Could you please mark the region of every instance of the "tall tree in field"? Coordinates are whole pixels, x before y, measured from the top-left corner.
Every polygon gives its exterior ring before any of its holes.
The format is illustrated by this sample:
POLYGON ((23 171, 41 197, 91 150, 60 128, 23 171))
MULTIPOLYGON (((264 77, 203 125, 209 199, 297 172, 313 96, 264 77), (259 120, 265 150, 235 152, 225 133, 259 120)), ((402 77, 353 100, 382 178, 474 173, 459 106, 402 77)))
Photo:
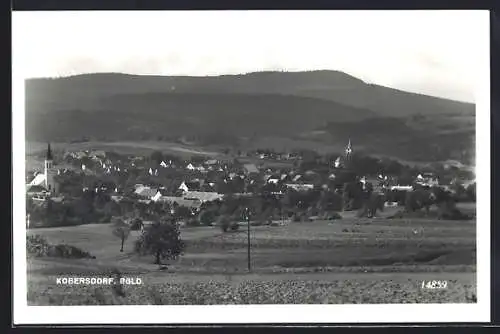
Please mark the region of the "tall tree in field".
POLYGON ((112 221, 112 232, 114 236, 118 237, 121 241, 121 245, 120 252, 123 252, 124 243, 125 241, 128 237, 130 233, 130 226, 126 223, 120 218, 114 218, 112 221))
POLYGON ((147 226, 142 234, 135 243, 135 249, 137 253, 144 255, 149 254, 155 256, 155 263, 160 265, 162 259, 172 260, 177 258, 183 252, 185 245, 181 239, 179 229, 174 220, 161 220, 151 225, 147 226))

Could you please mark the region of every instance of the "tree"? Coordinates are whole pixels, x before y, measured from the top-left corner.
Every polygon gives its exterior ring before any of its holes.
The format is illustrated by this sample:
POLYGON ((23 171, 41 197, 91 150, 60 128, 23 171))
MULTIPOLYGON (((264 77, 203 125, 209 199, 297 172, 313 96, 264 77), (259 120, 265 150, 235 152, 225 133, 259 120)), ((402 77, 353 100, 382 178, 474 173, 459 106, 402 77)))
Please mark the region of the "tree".
POLYGON ((118 237, 121 241, 121 245, 120 252, 123 252, 124 243, 125 241, 128 237, 130 233, 130 226, 126 223, 120 218, 114 218, 113 221, 113 229, 112 231, 114 236, 118 237))
POLYGON ((141 230, 143 223, 141 219, 137 217, 131 217, 133 218, 129 219, 129 223, 130 229, 135 231, 136 230, 141 230))
POLYGON ((423 189, 418 189, 407 194, 406 199, 405 205, 407 211, 411 212, 419 210, 425 208, 428 214, 431 205, 432 205, 435 200, 435 195, 431 191, 423 189))
POLYGON ((146 227, 141 235, 135 243, 135 248, 136 252, 142 255, 149 254, 155 256, 155 264, 161 265, 161 259, 174 260, 183 253, 186 244, 181 240, 179 228, 174 220, 162 220, 146 227))
POLYGON ((206 210, 202 210, 199 215, 199 220, 202 225, 207 225, 207 226, 214 222, 216 217, 215 212, 212 210, 204 209, 206 210))
POLYGON ((469 185, 466 190, 468 200, 475 202, 476 200, 476 183, 472 183, 474 184, 469 185))
POLYGON ((218 224, 223 232, 227 232, 229 229, 231 225, 231 223, 230 219, 228 215, 221 215, 218 220, 218 224))
POLYGON ((366 211, 368 218, 372 218, 376 215, 377 210, 382 211, 384 210, 384 204, 385 200, 384 196, 377 193, 370 193, 366 203, 365 205, 366 211))

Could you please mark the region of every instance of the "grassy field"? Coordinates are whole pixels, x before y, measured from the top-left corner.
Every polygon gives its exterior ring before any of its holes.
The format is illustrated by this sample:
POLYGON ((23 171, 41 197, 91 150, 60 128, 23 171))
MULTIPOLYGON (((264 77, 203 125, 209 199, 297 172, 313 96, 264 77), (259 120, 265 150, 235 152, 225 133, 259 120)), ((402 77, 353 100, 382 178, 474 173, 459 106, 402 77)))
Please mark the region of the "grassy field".
POLYGON ((186 252, 179 260, 170 262, 166 270, 153 263, 153 257, 140 257, 131 252, 138 232, 133 232, 125 244, 125 253, 119 253, 120 241, 112 236, 109 224, 96 224, 73 227, 34 229, 27 233, 44 235, 51 243, 66 243, 90 252, 97 259, 77 260, 44 258, 28 260, 28 299, 31 304, 111 304, 115 303, 142 304, 164 303, 169 304, 258 303, 366 303, 431 302, 473 302, 475 293, 475 221, 456 221, 365 219, 345 219, 331 222, 291 223, 286 226, 265 226, 253 227, 251 232, 252 274, 247 274, 246 231, 223 233, 216 227, 184 228, 181 233, 187 244, 186 252), (55 276, 82 275, 108 275, 114 267, 126 275, 134 275, 143 278, 142 286, 125 286, 126 296, 115 296, 111 287, 71 287, 55 285, 55 276), (449 285, 445 290, 431 291, 420 288, 422 280, 445 279, 449 285))

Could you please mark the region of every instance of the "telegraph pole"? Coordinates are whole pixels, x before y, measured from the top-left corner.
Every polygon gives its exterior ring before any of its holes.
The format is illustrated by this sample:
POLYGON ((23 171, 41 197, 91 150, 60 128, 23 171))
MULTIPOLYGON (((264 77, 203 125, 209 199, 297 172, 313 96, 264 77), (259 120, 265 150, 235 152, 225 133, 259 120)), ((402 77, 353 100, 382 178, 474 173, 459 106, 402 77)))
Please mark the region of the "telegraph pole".
POLYGON ((251 272, 251 253, 250 234, 250 222, 251 218, 250 215, 250 211, 248 207, 246 208, 247 216, 247 247, 248 245, 247 251, 248 267, 248 271, 251 272))

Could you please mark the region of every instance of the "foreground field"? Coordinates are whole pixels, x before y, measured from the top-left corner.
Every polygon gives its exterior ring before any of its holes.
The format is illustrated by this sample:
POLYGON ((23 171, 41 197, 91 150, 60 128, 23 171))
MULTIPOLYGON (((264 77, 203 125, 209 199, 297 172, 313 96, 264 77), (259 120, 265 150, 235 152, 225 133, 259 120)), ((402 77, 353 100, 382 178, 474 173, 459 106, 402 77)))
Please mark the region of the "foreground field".
POLYGON ((223 304, 339 304, 349 303, 353 304, 364 303, 471 303, 476 301, 475 274, 442 274, 424 275, 420 274, 410 275, 398 273, 398 274, 383 275, 371 274, 309 275, 287 279, 281 275, 237 276, 226 276, 205 278, 184 276, 166 275, 163 279, 166 283, 158 283, 159 278, 153 279, 140 275, 144 282, 141 286, 127 285, 119 293, 117 287, 109 286, 73 286, 55 285, 55 278, 51 285, 38 282, 30 282, 28 286, 28 304, 33 305, 101 305, 119 304, 150 305, 165 305, 192 304, 196 305, 223 304), (422 280, 445 279, 448 285, 446 289, 426 289, 421 287, 422 280))
POLYGON ((183 228, 181 234, 187 245, 185 254, 176 261, 170 261, 167 268, 153 264, 153 256, 139 257, 132 252, 137 233, 133 233, 126 242, 124 254, 119 252, 120 241, 111 235, 111 227, 106 224, 96 224, 73 227, 34 229, 27 233, 44 235, 51 243, 66 243, 90 252, 96 259, 77 260, 48 258, 28 260, 28 298, 31 304, 146 304, 277 303, 328 303, 473 302, 475 297, 476 225, 473 221, 455 221, 367 219, 345 219, 331 222, 291 223, 286 226, 260 226, 251 228, 251 256, 252 273, 248 275, 246 232, 224 233, 215 227, 183 228), (109 276, 115 268, 125 275, 139 277, 144 281, 141 286, 125 286, 125 296, 114 295, 111 287, 82 286, 70 287, 55 284, 56 277, 77 275, 86 277, 109 276), (422 280, 447 280, 447 289, 433 291, 420 288, 422 280))

